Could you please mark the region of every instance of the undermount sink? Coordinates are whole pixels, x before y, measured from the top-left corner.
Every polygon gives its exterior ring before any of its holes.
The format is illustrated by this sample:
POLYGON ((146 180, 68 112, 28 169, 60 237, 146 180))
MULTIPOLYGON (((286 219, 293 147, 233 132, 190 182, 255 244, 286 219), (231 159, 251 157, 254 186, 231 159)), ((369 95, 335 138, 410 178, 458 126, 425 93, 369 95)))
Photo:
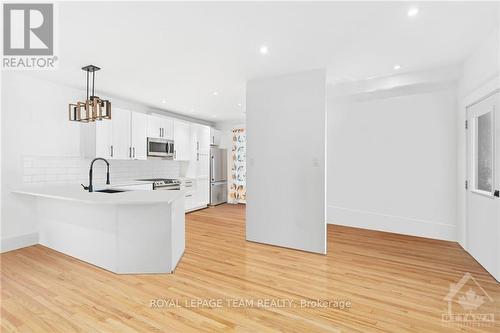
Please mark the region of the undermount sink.
POLYGON ((109 189, 105 189, 101 190, 98 190, 94 192, 106 193, 110 194, 117 193, 126 192, 125 190, 121 190, 109 189))

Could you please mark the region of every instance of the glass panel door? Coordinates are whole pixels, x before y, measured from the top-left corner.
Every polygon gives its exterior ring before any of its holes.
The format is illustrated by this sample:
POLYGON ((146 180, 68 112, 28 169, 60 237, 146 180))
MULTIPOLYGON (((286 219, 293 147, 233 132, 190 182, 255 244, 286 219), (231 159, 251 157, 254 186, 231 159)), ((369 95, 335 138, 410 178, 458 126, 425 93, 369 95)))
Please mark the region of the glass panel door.
POLYGON ((492 110, 473 118, 473 125, 474 132, 472 137, 473 139, 473 170, 473 182, 475 191, 487 193, 492 195, 494 186, 494 108, 492 110))

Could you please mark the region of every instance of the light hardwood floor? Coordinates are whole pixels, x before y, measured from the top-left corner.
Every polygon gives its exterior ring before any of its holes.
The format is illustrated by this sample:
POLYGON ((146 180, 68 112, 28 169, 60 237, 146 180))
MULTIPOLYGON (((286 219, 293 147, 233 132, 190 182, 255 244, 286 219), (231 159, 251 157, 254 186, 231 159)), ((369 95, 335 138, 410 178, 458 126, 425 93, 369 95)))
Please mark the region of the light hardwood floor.
POLYGON ((458 332, 459 328, 442 327, 441 314, 447 312, 447 304, 443 299, 448 292, 450 283, 454 283, 469 271, 495 302, 486 301, 480 308, 483 313, 495 313, 496 323, 494 327, 468 329, 467 332, 500 332, 500 287, 488 273, 455 243, 328 225, 328 255, 324 256, 249 242, 244 239, 244 206, 223 205, 188 214, 186 224, 187 250, 174 274, 148 275, 116 275, 39 245, 1 254, 1 332, 210 332, 214 331, 275 332, 458 332), (347 299, 352 303, 350 310, 299 306, 303 299, 347 299), (192 307, 191 300, 209 300, 224 302, 221 308, 192 307), (253 306, 241 307, 226 305, 227 300, 249 299, 255 302, 253 306), (160 300, 177 299, 180 307, 151 307, 152 301, 161 306, 160 300), (293 300, 293 306, 279 307, 261 303, 274 300, 293 300))

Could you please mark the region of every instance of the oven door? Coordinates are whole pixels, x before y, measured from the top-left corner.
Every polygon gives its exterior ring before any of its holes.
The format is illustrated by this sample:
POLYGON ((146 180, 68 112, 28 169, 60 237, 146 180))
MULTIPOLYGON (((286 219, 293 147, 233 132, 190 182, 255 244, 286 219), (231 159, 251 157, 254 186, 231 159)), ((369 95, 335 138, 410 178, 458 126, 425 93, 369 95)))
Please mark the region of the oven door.
POLYGON ((158 138, 154 138, 148 137, 147 142, 147 155, 153 157, 167 157, 171 156, 169 150, 169 140, 158 138))

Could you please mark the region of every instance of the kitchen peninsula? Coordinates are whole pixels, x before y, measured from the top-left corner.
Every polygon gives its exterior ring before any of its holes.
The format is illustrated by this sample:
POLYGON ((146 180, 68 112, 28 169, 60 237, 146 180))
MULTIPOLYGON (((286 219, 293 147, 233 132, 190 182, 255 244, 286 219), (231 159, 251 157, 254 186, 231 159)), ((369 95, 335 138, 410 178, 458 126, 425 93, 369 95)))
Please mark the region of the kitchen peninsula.
POLYGON ((76 185, 60 186, 28 187, 13 192, 22 195, 36 196, 37 214, 39 233, 39 244, 118 274, 165 273, 173 272, 184 252, 185 240, 184 192, 180 190, 170 191, 127 190, 123 188, 113 188, 112 193, 88 192, 76 185))

